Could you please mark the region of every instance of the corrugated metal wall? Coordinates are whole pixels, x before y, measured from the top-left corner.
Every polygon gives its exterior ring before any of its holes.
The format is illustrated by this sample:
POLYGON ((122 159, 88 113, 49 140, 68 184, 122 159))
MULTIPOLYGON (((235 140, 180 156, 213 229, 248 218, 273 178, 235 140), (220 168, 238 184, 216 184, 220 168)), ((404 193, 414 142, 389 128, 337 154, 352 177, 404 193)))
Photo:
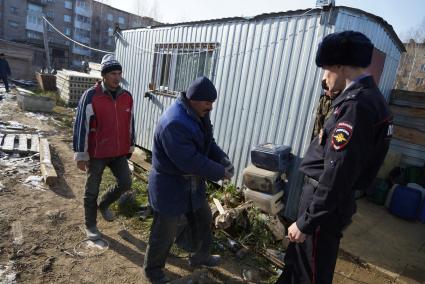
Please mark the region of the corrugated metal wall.
MULTIPOLYGON (((241 186, 241 173, 250 161, 250 149, 257 144, 267 142, 290 145, 295 158, 289 173, 288 200, 285 216, 295 219, 303 176, 297 171, 299 163, 309 144, 313 125, 315 107, 320 93, 321 71, 314 63, 316 49, 323 36, 334 31, 334 26, 326 24, 320 18, 328 19, 329 14, 316 11, 300 17, 278 17, 255 21, 247 21, 223 22, 159 28, 123 31, 124 40, 118 40, 116 54, 124 69, 124 86, 135 95, 136 117, 137 145, 151 150, 154 130, 160 114, 173 102, 174 97, 157 95, 151 99, 144 98, 151 76, 154 56, 150 51, 154 50, 154 44, 163 43, 195 43, 210 42, 219 43, 220 47, 217 59, 215 74, 212 79, 216 86, 219 94, 212 116, 217 143, 227 152, 235 165, 236 173, 235 181, 241 186)), ((379 50, 391 52, 382 75, 381 87, 384 91, 390 88, 395 76, 399 55, 395 54, 395 48, 380 26, 366 19, 363 24, 358 21, 358 26, 367 25, 367 35, 373 34, 372 39, 377 40, 379 50), (376 35, 382 35, 382 40, 376 35)), ((344 26, 336 29, 342 29, 352 21, 349 15, 338 15, 337 23, 344 26)))
POLYGON ((343 8, 339 8, 338 17, 335 26, 335 31, 352 30, 358 31, 363 33, 371 39, 375 47, 386 54, 384 69, 382 73, 379 88, 388 101, 390 97, 391 91, 394 87, 396 77, 396 73, 401 57, 401 53, 391 36, 386 31, 382 26, 373 19, 362 14, 358 14, 343 8))

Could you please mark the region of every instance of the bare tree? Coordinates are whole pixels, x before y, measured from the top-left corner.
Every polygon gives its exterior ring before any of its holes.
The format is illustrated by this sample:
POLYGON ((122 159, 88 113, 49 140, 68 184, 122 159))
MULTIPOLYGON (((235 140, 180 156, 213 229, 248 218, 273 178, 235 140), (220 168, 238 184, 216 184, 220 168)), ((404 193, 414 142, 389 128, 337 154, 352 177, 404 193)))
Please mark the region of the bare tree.
POLYGON ((149 1, 144 0, 146 1, 133 0, 132 2, 135 13, 136 14, 140 16, 147 16, 152 18, 156 20, 157 20, 161 17, 159 10, 158 1, 153 0, 149 1))
POLYGON ((401 38, 404 42, 408 42, 411 39, 415 40, 415 42, 424 42, 425 40, 425 19, 424 17, 420 25, 419 26, 413 27, 406 31, 401 34, 401 38))

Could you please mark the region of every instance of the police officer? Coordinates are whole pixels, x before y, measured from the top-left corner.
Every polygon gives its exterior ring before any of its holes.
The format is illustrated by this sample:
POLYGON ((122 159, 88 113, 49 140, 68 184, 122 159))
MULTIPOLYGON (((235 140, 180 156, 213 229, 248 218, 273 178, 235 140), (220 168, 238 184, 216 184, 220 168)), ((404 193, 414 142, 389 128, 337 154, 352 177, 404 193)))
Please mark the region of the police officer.
POLYGON ((342 232, 351 222, 351 217, 356 211, 354 193, 356 189, 366 189, 375 177, 383 161, 388 149, 392 132, 392 116, 385 100, 371 76, 367 73, 366 68, 370 65, 374 46, 368 38, 360 32, 346 31, 327 35, 319 45, 316 57, 316 65, 324 69, 324 80, 329 91, 344 90, 332 100, 332 115, 326 120, 322 131, 312 142, 299 169, 307 176, 300 201, 298 218, 288 229, 288 237, 290 241, 286 254, 284 270, 277 283, 317 283, 324 284, 332 282, 342 232))

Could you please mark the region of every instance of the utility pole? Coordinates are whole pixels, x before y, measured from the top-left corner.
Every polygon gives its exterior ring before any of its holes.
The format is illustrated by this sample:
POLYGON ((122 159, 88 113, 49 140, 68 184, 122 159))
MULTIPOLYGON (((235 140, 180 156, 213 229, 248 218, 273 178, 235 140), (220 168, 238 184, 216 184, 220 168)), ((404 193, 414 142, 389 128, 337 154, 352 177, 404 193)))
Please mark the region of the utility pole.
POLYGON ((46 54, 47 64, 47 69, 49 73, 51 70, 51 65, 49 49, 48 40, 48 33, 47 24, 46 20, 43 19, 43 32, 44 46, 46 54))

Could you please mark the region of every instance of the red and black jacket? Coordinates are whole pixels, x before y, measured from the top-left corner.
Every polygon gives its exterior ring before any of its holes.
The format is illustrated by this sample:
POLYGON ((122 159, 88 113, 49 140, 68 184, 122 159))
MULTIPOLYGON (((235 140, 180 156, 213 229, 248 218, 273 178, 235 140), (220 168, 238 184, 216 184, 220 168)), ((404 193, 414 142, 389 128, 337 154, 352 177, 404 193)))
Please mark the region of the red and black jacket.
POLYGON ((79 102, 74 126, 73 143, 73 149, 75 153, 75 160, 80 161, 87 161, 93 158, 98 159, 116 157, 126 155, 133 151, 135 142, 134 135, 133 102, 131 94, 125 90, 119 90, 115 98, 104 88, 100 81, 96 85, 86 91, 82 96, 79 102))

